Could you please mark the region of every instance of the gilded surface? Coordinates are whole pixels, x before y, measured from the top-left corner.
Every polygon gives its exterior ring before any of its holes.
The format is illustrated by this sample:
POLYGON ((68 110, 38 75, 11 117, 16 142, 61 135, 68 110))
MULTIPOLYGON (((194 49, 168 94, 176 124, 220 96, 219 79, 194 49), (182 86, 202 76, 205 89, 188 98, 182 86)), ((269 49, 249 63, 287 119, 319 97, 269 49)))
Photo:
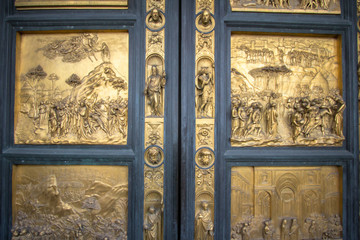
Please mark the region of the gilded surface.
POLYGON ((196 149, 198 149, 201 147, 208 147, 212 149, 214 149, 214 119, 197 119, 196 122, 196 149))
POLYGON ((127 144, 128 122, 128 64, 129 52, 128 33, 124 32, 87 32, 83 33, 23 33, 18 36, 17 57, 15 108, 15 144, 119 144, 123 145, 127 144))
POLYGON ((296 13, 300 13, 323 14, 341 14, 340 0, 230 0, 232 11, 262 12, 273 12, 296 13))
POLYGON ((343 114, 345 107, 345 103, 341 95, 342 89, 340 39, 331 37, 281 36, 271 35, 233 34, 231 42, 231 110, 232 127, 231 134, 231 146, 341 146, 344 139, 343 132, 343 114))
POLYGON ((71 9, 84 8, 93 8, 100 9, 105 8, 112 9, 110 8, 123 9, 127 9, 128 4, 128 0, 70 0, 72 1, 66 0, 15 0, 15 4, 16 8, 20 10, 37 9, 71 9))
POLYGON ((144 113, 145 115, 144 138, 144 213, 143 232, 145 240, 159 240, 163 239, 164 223, 164 205, 163 201, 164 183, 164 128, 165 116, 164 112, 165 106, 165 91, 167 80, 165 69, 165 0, 146 0, 146 7, 147 15, 145 20, 146 26, 146 45, 145 82, 144 94, 145 98, 145 106, 144 113))
POLYGON ((144 239, 149 240, 158 240, 163 239, 163 230, 164 216, 163 212, 164 206, 163 202, 164 176, 164 165, 155 168, 144 165, 144 186, 145 190, 144 195, 144 222, 143 226, 144 232, 144 239))
POLYGON ((21 165, 13 167, 13 218, 12 239, 90 239, 127 239, 128 207, 128 168, 123 166, 55 166, 33 165, 21 165))
POLYGON ((214 166, 207 169, 203 169, 196 166, 195 169, 195 240, 201 240, 205 239, 209 240, 214 239, 214 230, 215 232, 214 223, 214 166))
POLYGON ((340 167, 323 166, 321 167, 233 167, 231 175, 231 239, 278 239, 282 240, 313 239, 342 239, 342 171, 340 167))
POLYGON ((145 146, 146 148, 151 145, 157 145, 161 147, 163 147, 164 138, 163 140, 164 124, 163 119, 155 118, 146 118, 145 121, 145 146))
POLYGON ((215 228, 214 223, 214 171, 215 155, 214 151, 215 147, 215 87, 215 60, 214 56, 215 46, 215 34, 214 30, 215 26, 214 11, 214 0, 196 0, 195 37, 195 111, 196 118, 195 123, 195 141, 196 153, 194 157, 195 167, 195 206, 194 239, 201 240, 205 239, 209 240, 214 239, 215 228))

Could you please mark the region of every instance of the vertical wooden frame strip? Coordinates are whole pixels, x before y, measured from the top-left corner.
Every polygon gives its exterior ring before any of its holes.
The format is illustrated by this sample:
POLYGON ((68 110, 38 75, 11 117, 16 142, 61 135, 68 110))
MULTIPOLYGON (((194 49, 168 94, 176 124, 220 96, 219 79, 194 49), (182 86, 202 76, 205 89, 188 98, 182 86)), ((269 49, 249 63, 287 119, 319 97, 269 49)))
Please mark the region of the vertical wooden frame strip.
POLYGON ((214 217, 215 169, 214 165, 215 161, 215 146, 214 142, 215 124, 215 60, 214 56, 215 48, 215 34, 214 1, 210 0, 196 0, 195 35, 195 112, 196 117, 195 124, 195 147, 196 151, 195 158, 195 224, 195 239, 213 239, 215 230, 214 225, 214 217))
POLYGON ((164 229, 164 149, 165 93, 166 78, 165 69, 165 0, 146 0, 146 36, 145 87, 144 91, 145 99, 145 107, 144 112, 145 116, 144 137, 144 221, 143 225, 144 239, 163 239, 164 229))

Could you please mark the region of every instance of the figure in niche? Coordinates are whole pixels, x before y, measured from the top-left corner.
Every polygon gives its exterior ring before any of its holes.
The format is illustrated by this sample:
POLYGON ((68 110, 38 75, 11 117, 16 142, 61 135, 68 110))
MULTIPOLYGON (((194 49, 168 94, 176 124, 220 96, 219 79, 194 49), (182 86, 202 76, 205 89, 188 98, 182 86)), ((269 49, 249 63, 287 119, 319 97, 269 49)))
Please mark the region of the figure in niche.
POLYGON ((249 231, 250 229, 249 230, 250 227, 248 223, 244 223, 244 225, 241 230, 241 234, 242 240, 250 240, 250 235, 249 231))
POLYGON ((156 64, 151 67, 151 75, 148 77, 144 93, 146 96, 148 101, 147 103, 150 107, 152 116, 162 116, 162 95, 163 91, 161 90, 165 87, 166 81, 166 76, 164 71, 161 77, 158 72, 158 68, 156 64))
POLYGON ((263 236, 264 240, 272 240, 273 238, 273 232, 269 225, 269 221, 265 221, 264 223, 265 225, 263 229, 263 236))
POLYGON ((211 14, 209 10, 205 9, 201 14, 199 19, 198 24, 201 25, 206 28, 211 26, 212 24, 211 14))
POLYGON ((198 91, 199 92, 197 96, 197 106, 198 114, 202 117, 212 117, 213 113, 212 114, 213 109, 212 94, 214 85, 212 73, 210 72, 209 67, 201 67, 201 69, 197 75, 195 84, 198 91))
POLYGON ((285 218, 282 222, 281 227, 281 235, 280 240, 289 240, 289 229, 287 225, 287 221, 285 218))
POLYGON ((297 219, 292 219, 289 235, 289 239, 292 240, 298 240, 299 238, 299 226, 297 222, 297 219))
POLYGON ((265 119, 266 117, 266 133, 269 135, 267 136, 275 137, 277 134, 278 120, 277 105, 272 96, 271 96, 267 105, 266 106, 265 119))
POLYGON ((160 23, 160 25, 163 21, 162 16, 160 14, 158 9, 154 8, 153 10, 152 8, 151 14, 149 18, 149 22, 151 23, 158 24, 160 23))
POLYGON ((251 135, 258 136, 262 134, 261 126, 262 112, 262 104, 259 102, 253 102, 250 106, 247 112, 248 117, 249 116, 247 128, 245 134, 245 136, 251 135))
POLYGON ((161 234, 162 228, 161 230, 162 220, 162 216, 161 218, 162 213, 162 209, 157 209, 153 206, 150 206, 146 215, 144 223, 144 232, 145 240, 160 240, 161 238, 161 234))
POLYGON ((201 202, 201 208, 199 212, 197 214, 195 218, 195 240, 212 240, 214 235, 214 226, 212 220, 211 212, 206 201, 202 201, 204 202, 201 202))

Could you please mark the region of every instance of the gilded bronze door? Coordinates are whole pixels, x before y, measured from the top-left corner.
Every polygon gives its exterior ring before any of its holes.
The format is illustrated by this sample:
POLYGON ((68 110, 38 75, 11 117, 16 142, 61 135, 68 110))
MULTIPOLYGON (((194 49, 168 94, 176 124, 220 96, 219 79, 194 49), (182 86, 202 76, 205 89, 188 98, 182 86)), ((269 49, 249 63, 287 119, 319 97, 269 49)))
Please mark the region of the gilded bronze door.
POLYGON ((358 136, 356 54, 356 3, 344 0, 285 0, 281 1, 231 0, 127 0, 89 1, 8 0, 0 2, 1 34, 0 86, 1 90, 1 239, 243 239, 358 239, 358 136))

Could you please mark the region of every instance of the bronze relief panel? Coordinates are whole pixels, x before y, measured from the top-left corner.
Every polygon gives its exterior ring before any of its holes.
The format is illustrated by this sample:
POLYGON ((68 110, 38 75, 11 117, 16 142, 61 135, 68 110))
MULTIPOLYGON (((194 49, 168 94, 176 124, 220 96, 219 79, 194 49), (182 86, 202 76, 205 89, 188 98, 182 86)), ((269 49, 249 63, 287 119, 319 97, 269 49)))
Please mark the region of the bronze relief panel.
POLYGON ((231 116, 232 121, 231 140, 231 146, 341 146, 344 140, 343 129, 343 114, 345 107, 345 103, 341 95, 342 91, 341 50, 341 41, 337 36, 264 35, 233 33, 231 40, 231 116))
POLYGON ((340 6, 341 2, 340 0, 230 0, 232 11, 260 12, 271 12, 294 13, 299 13, 322 14, 340 14, 341 10, 340 6))
POLYGON ((233 167, 231 174, 231 239, 278 239, 282 240, 313 239, 342 239, 342 168, 334 166, 322 166, 318 167, 233 167))
POLYGON ((128 167, 124 166, 63 166, 41 165, 18 165, 13 167, 13 218, 12 239, 98 239, 127 239, 128 213, 128 167))
POLYGON ((128 132, 128 91, 129 47, 128 32, 123 32, 111 31, 107 32, 86 32, 18 33, 17 40, 15 103, 14 140, 15 144, 111 144, 126 145, 128 132))

